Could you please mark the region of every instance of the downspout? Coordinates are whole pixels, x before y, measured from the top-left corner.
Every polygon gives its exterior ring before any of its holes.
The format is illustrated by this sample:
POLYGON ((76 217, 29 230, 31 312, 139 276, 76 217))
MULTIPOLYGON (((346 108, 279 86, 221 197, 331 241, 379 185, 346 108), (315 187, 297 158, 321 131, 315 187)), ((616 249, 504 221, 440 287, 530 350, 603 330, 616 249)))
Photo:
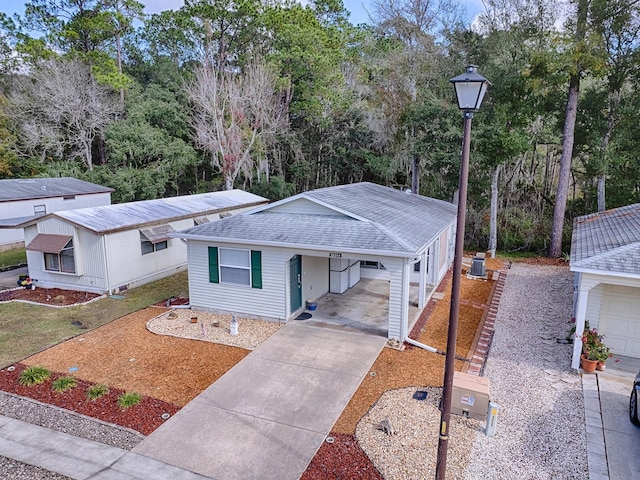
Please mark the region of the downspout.
POLYGON ((104 262, 105 274, 107 293, 109 296, 112 295, 112 290, 110 285, 108 265, 107 254, 106 235, 102 236, 104 262))

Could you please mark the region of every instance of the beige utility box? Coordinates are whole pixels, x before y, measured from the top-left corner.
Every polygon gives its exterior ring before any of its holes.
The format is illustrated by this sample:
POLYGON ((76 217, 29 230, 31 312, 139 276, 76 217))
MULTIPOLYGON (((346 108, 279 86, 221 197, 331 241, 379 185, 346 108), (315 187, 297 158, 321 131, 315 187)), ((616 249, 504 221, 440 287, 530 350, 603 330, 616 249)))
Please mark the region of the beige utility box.
POLYGON ((488 378, 468 374, 460 372, 454 372, 451 411, 454 414, 465 416, 479 420, 486 420, 490 398, 490 383, 488 378))

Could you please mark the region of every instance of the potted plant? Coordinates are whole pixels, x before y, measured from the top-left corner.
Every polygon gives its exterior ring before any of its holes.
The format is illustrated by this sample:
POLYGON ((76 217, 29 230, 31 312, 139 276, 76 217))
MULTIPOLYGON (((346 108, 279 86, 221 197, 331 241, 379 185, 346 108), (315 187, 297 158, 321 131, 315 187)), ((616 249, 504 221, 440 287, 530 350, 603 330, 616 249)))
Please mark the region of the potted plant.
POLYGON ((585 325, 585 329, 582 338, 582 345, 581 366, 585 373, 592 373, 596 370, 598 361, 601 357, 601 349, 602 341, 601 336, 597 334, 597 329, 592 329, 585 325))

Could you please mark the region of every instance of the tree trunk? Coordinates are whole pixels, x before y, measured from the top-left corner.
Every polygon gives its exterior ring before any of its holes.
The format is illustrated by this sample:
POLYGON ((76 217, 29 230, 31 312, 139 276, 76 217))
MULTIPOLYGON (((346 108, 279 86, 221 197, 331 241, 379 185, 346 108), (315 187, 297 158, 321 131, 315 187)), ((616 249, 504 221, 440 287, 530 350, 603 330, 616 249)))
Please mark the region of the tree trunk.
POLYGON ((498 184, 501 166, 497 165, 492 173, 491 184, 490 214, 489 243, 488 248, 491 258, 495 258, 497 245, 497 223, 498 201, 498 184))
POLYGON ((597 178, 597 196, 598 212, 603 212, 606 210, 605 187, 605 174, 601 173, 597 178))
MULTIPOLYGON (((569 87, 564 126, 562 152, 553 220, 548 256, 556 259, 561 255, 563 231, 568 193, 573 150, 577 109, 580 87, 580 80, 582 68, 579 59, 576 68, 576 72, 571 74, 569 82, 569 87)), ((578 0, 577 17, 574 48, 579 50, 579 44, 583 42, 586 34, 586 30, 589 0, 578 0)))
POLYGON ((420 169, 419 159, 415 155, 412 160, 412 194, 419 194, 420 169))

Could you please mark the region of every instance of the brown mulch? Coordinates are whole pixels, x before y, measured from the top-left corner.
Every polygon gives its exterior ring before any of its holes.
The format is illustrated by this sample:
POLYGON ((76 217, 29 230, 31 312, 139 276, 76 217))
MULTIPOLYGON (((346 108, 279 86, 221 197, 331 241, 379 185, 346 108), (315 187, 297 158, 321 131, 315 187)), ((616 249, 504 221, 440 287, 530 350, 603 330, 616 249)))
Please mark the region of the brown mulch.
POLYGON ((67 306, 87 302, 100 296, 99 294, 84 292, 59 289, 60 288, 36 288, 35 290, 20 288, 21 289, 0 291, 0 301, 23 300, 46 305, 67 306))
POLYGON ((73 377, 125 390, 130 390, 180 406, 184 406, 248 354, 249 350, 201 341, 159 335, 149 332, 146 327, 147 321, 163 312, 164 308, 151 307, 125 316, 99 328, 83 334, 30 357, 22 362, 28 365, 40 365, 57 372, 68 372, 69 368, 77 367, 77 371, 72 372, 73 377))
POLYGON ((137 405, 124 409, 118 406, 117 399, 125 390, 110 387, 107 394, 95 400, 88 399, 86 395, 87 389, 94 384, 81 380, 77 380, 77 386, 65 392, 55 392, 52 388, 52 382, 64 375, 55 372, 45 383, 32 386, 23 386, 19 384, 19 375, 27 366, 22 364, 16 364, 13 371, 5 369, 0 371, 0 390, 27 397, 33 398, 45 403, 135 430, 145 435, 149 434, 160 426, 164 421, 162 414, 167 413, 172 416, 181 408, 176 405, 153 398, 143 397, 142 401, 137 405))

